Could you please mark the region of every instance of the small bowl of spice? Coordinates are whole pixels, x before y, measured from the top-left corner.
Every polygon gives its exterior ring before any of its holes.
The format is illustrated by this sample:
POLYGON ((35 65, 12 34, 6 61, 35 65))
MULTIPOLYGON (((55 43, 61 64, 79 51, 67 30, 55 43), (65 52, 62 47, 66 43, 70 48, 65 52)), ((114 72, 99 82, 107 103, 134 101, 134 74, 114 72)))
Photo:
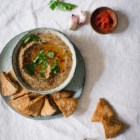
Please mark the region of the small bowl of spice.
POLYGON ((100 7, 98 8, 92 12, 90 20, 90 24, 93 30, 98 33, 101 34, 107 34, 111 32, 116 28, 117 24, 117 17, 114 11, 111 9, 107 7, 100 7))

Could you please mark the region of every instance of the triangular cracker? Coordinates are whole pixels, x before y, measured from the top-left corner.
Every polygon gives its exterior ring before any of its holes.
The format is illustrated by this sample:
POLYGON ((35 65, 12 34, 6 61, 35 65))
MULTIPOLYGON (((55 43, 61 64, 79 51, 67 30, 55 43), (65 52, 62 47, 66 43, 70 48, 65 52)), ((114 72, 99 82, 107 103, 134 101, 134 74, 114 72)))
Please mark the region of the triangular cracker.
POLYGON ((17 92, 19 88, 18 84, 11 80, 9 76, 9 75, 2 71, 1 72, 1 78, 2 88, 2 92, 3 96, 9 96, 14 94, 17 93, 17 92))
POLYGON ((48 96, 48 98, 46 95, 45 100, 45 102, 43 107, 41 111, 41 116, 49 116, 54 114, 57 110, 56 104, 54 102, 52 98, 53 97, 48 96))
POLYGON ((34 93, 30 93, 29 95, 31 99, 32 100, 33 100, 40 96, 40 94, 34 93))
POLYGON ((76 98, 61 98, 57 99, 54 99, 56 104, 57 104, 59 108, 62 112, 66 118, 74 113, 75 110, 78 103, 78 99, 76 98))
POLYGON ((94 113, 91 121, 94 122, 101 122, 103 116, 106 116, 111 119, 114 119, 114 114, 110 107, 109 106, 105 101, 106 100, 104 100, 100 98, 99 103, 98 101, 96 109, 94 113))
MULTIPOLYGON (((29 91, 25 89, 19 84, 19 89, 17 93, 11 96, 11 100, 12 100, 19 97, 29 93, 29 91)), ((12 68, 11 67, 8 73, 8 74, 12 80, 17 82, 17 80, 15 76, 12 68)))
POLYGON ((44 103, 44 99, 45 95, 41 95, 35 99, 31 101, 23 107, 23 109, 24 113, 28 114, 30 116, 31 115, 35 117, 39 117, 38 116, 42 108, 44 103))
POLYGON ((28 115, 22 111, 22 108, 32 100, 30 99, 29 95, 25 95, 25 96, 19 98, 15 100, 10 101, 9 104, 13 107, 18 111, 24 115, 28 117, 30 116, 28 115))
POLYGON ((17 80, 13 71, 12 67, 11 67, 8 73, 8 74, 13 81, 17 81, 17 80))
POLYGON ((113 119, 108 119, 110 118, 103 117, 102 120, 103 125, 105 132, 105 137, 108 138, 106 139, 111 138, 115 136, 122 130, 123 126, 122 124, 113 119))
POLYGON ((19 86, 19 91, 15 94, 11 96, 11 100, 15 99, 16 98, 20 97, 29 93, 29 91, 25 89, 21 86, 19 86))
POLYGON ((70 97, 73 93, 73 91, 61 91, 57 92, 49 95, 52 96, 53 99, 64 98, 70 97))

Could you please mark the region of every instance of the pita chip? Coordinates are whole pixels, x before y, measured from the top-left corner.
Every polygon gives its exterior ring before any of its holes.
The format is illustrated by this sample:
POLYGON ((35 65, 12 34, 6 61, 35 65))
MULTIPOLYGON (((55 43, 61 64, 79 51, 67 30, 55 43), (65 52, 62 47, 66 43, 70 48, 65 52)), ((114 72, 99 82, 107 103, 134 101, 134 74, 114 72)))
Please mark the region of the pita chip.
POLYGON ((62 112, 66 118, 74 113, 75 110, 78 103, 78 99, 76 98, 61 98, 57 99, 54 99, 56 104, 57 104, 59 108, 62 112))
POLYGON ((98 101, 96 109, 94 113, 91 121, 94 122, 101 122, 103 116, 105 116, 111 119, 114 119, 114 114, 110 107, 109 106, 106 102, 106 101, 100 98, 99 103, 98 101))
POLYGON ((41 116, 49 116, 54 114, 57 110, 56 104, 55 103, 52 98, 53 97, 48 97, 50 96, 46 97, 48 96, 45 97, 45 102, 43 107, 41 111, 41 116))
POLYGON ((60 91, 53 94, 50 94, 50 97, 51 95, 53 99, 64 98, 70 97, 73 93, 73 91, 60 91))
POLYGON ((106 139, 114 137, 117 135, 118 135, 118 133, 122 130, 123 126, 122 124, 113 119, 105 118, 107 117, 102 117, 102 121, 105 132, 105 135, 106 139))
MULTIPOLYGON (((29 93, 29 91, 25 89, 19 84, 17 85, 19 85, 19 89, 17 93, 11 96, 11 100, 15 99, 16 98, 20 97, 29 93)), ((11 67, 8 73, 8 74, 12 80, 17 82, 17 80, 14 74, 12 67, 11 67)))
POLYGON ((21 86, 19 87, 19 91, 15 94, 11 96, 11 100, 15 99, 24 95, 29 94, 29 91, 25 89, 21 86))
POLYGON ((9 104, 18 111, 22 114, 28 117, 30 116, 22 111, 23 106, 24 106, 30 102, 31 100, 29 96, 27 95, 24 96, 19 98, 15 100, 10 101, 9 104))
POLYGON ((31 101, 22 108, 24 109, 22 109, 24 113, 29 115, 30 117, 30 115, 35 117, 39 117, 37 116, 39 115, 44 103, 44 101, 45 95, 41 95, 35 99, 31 101))
POLYGON ((17 92, 19 88, 18 84, 10 79, 9 75, 2 71, 1 72, 1 78, 2 88, 2 92, 3 96, 10 96, 16 93, 17 93, 17 92))
POLYGON ((8 73, 8 74, 13 81, 17 81, 17 80, 13 71, 12 67, 11 67, 8 73))
POLYGON ((32 100, 33 100, 40 96, 40 94, 34 93, 30 93, 29 96, 31 99, 32 100))

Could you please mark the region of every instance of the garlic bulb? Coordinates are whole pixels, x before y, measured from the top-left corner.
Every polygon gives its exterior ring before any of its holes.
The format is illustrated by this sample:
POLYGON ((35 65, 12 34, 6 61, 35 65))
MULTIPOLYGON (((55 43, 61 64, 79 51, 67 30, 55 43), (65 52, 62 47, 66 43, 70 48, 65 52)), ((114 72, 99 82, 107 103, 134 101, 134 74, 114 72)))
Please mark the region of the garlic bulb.
POLYGON ((78 19, 77 18, 73 13, 69 21, 68 28, 69 30, 73 30, 76 29, 78 23, 78 19))
POLYGON ((79 12, 80 14, 80 19, 78 24, 81 25, 85 23, 87 19, 87 17, 86 13, 80 10, 79 12))

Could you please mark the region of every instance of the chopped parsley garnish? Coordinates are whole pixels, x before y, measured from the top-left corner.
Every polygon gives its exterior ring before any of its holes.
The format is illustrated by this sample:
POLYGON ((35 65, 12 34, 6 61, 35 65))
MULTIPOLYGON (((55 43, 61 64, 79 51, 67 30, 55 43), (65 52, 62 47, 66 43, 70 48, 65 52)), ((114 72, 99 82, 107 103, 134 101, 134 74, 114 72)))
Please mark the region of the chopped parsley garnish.
POLYGON ((43 73, 40 73, 41 78, 42 77, 45 77, 45 73, 41 72, 43 73))
POLYGON ((51 74, 53 77, 54 73, 56 73, 60 71, 60 69, 57 65, 58 61, 56 60, 55 60, 53 65, 51 67, 51 74))
POLYGON ((55 58, 54 64, 57 64, 58 62, 55 58))
POLYGON ((46 71, 47 70, 43 69, 40 71, 40 76, 43 77, 45 77, 45 73, 46 71))
MULTIPOLYGON (((47 60, 47 58, 45 54, 43 49, 38 52, 38 56, 36 57, 37 58, 31 61, 34 63, 30 64, 26 64, 25 67, 26 67, 28 72, 29 72, 30 75, 33 75, 34 71, 35 70, 37 65, 43 65, 44 70, 43 68, 40 72, 40 76, 43 77, 45 77, 45 74, 46 70, 45 69, 48 65, 49 64, 47 60)), ((60 71, 60 70, 58 66, 57 67, 58 62, 55 58, 54 63, 51 67, 51 74, 53 77, 54 73, 56 73, 60 71)), ((47 56, 50 58, 54 58, 55 57, 55 53, 54 52, 51 52, 47 53, 47 56)))
POLYGON ((55 53, 53 52, 49 52, 48 51, 47 56, 52 59, 53 58, 55 57, 55 53))
POLYGON ((76 5, 72 4, 61 2, 58 0, 51 0, 49 3, 50 7, 48 8, 51 8, 53 11, 55 9, 58 4, 59 4, 59 9, 62 11, 66 11, 67 9, 71 9, 75 7, 75 6, 76 5))
POLYGON ((27 42, 31 40, 37 42, 38 42, 42 39, 39 39, 41 38, 34 36, 29 37, 31 36, 27 37, 24 41, 23 39, 22 43, 26 44, 27 42))
POLYGON ((43 62, 43 67, 46 68, 47 67, 49 63, 46 61, 43 62))
POLYGON ((35 69, 33 65, 27 64, 24 66, 26 67, 28 72, 29 72, 30 75, 33 75, 34 71, 34 69, 35 69))
POLYGON ((37 55, 37 58, 31 61, 33 61, 33 63, 36 63, 38 61, 39 57, 37 55))

